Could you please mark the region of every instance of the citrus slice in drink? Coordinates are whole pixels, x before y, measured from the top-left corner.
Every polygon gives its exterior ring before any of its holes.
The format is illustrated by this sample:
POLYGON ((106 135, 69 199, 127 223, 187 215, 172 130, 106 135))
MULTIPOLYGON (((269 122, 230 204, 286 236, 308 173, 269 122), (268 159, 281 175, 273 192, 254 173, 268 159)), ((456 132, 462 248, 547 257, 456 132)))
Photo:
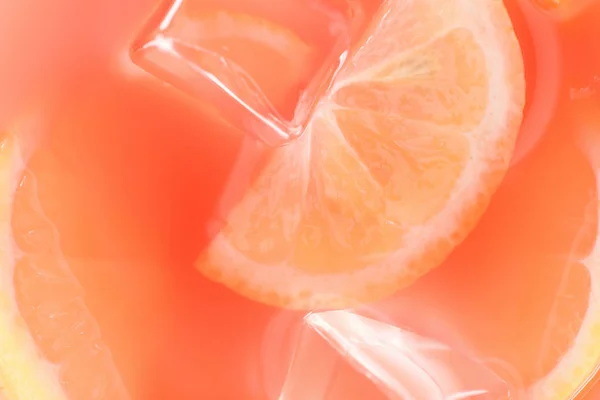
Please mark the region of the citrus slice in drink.
POLYGON ((595 94, 595 106, 581 102, 561 108, 545 138, 530 160, 510 170, 483 217, 467 239, 437 268, 408 288, 373 307, 396 324, 432 337, 477 357, 480 362, 490 367, 511 385, 514 397, 537 400, 579 399, 592 385, 600 360, 600 347, 597 340, 600 324, 600 312, 598 298, 600 271, 600 242, 598 193, 600 185, 600 98, 595 94))
POLYGON ((301 139, 273 152, 241 200, 223 218, 223 227, 196 264, 204 274, 251 298, 274 305, 295 308, 342 307, 382 298, 408 285, 444 260, 453 248, 463 240, 480 217, 508 167, 521 120, 525 99, 523 63, 519 46, 503 3, 496 1, 450 1, 432 0, 413 2, 390 0, 382 5, 360 43, 340 71, 327 95, 322 99, 301 139))
MULTIPOLYGON (((586 100, 579 100, 559 110, 555 122, 530 160, 510 171, 478 225, 443 263, 410 287, 383 301, 360 308, 358 312, 377 318, 382 322, 364 324, 345 311, 308 314, 312 320, 339 352, 342 359, 349 359, 360 371, 344 371, 335 377, 336 382, 355 382, 357 372, 369 376, 386 391, 403 397, 426 398, 422 393, 428 390, 435 396, 446 390, 455 391, 448 397, 461 398, 483 395, 496 399, 511 398, 533 400, 596 399, 598 395, 600 304, 598 298, 600 271, 600 96, 590 90, 585 92, 586 100), (394 353, 394 346, 410 351, 440 349, 475 358, 476 365, 463 368, 439 354, 405 356, 394 353), (415 342, 405 340, 403 330, 422 334, 422 340, 415 342), (489 367, 497 377, 486 383, 480 374, 489 367)), ((288 380, 303 388, 301 378, 317 361, 298 371, 288 380)), ((350 390, 345 398, 359 399, 368 397, 350 390)), ((346 390, 352 386, 338 384, 346 390)))
POLYGON ((589 389, 600 364, 600 345, 597 338, 600 333, 600 304, 598 300, 600 275, 600 175, 600 97, 596 94, 593 99, 574 101, 570 106, 572 121, 572 134, 576 147, 582 156, 588 175, 591 169, 592 193, 583 212, 583 221, 572 240, 571 245, 562 269, 559 282, 547 317, 541 343, 542 354, 547 356, 538 361, 539 370, 548 371, 546 375, 531 385, 527 392, 532 399, 569 399, 582 394, 589 389))
POLYGON ((0 206, 1 235, 0 270, 2 276, 0 294, 0 366, 1 398, 8 400, 56 400, 109 398, 117 400, 129 398, 113 363, 111 353, 103 343, 98 326, 86 307, 82 289, 70 271, 65 259, 60 252, 56 230, 42 210, 37 195, 35 176, 25 170, 22 141, 27 136, 18 132, 9 132, 2 135, 0 147, 0 195, 3 200, 0 206))

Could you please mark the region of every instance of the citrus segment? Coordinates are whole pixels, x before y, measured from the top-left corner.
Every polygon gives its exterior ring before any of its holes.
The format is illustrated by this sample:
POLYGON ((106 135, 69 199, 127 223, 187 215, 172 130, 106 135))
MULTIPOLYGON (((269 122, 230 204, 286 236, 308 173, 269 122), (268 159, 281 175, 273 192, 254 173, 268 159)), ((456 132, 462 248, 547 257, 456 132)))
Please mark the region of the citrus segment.
POLYGON ((321 102, 301 139, 276 151, 239 204, 226 217, 225 227, 197 262, 199 270, 250 297, 274 304, 297 308, 344 306, 383 297, 410 283, 438 263, 464 238, 483 211, 507 167, 520 123, 524 101, 524 80, 521 53, 504 6, 499 1, 433 0, 414 2, 391 0, 383 4, 367 33, 340 71, 329 94, 321 102))
POLYGON ((0 295, 0 378, 3 400, 48 400, 95 399, 109 398, 117 400, 128 397, 112 362, 110 352, 103 348, 99 329, 83 302, 83 291, 69 270, 59 250, 56 231, 53 225, 45 217, 37 199, 34 177, 29 173, 24 173, 24 161, 18 139, 12 134, 6 134, 0 147, 0 195, 4 201, 0 206, 1 236, 3 242, 0 263, 2 277, 0 295), (94 358, 89 355, 90 351, 95 351, 94 358))
POLYGON ((350 146, 354 148, 357 156, 365 165, 384 191, 388 207, 386 207, 388 221, 400 221, 405 225, 414 226, 427 222, 427 219, 442 209, 466 164, 470 150, 469 141, 462 135, 457 135, 454 128, 428 123, 417 122, 396 116, 356 110, 340 109, 334 111, 339 128, 350 146))
POLYGON ((236 225, 226 222, 224 230, 230 238, 231 244, 258 262, 269 264, 275 264, 283 262, 290 257, 297 235, 297 231, 302 215, 301 203, 296 200, 302 198, 306 195, 307 168, 305 168, 306 156, 301 153, 309 151, 307 141, 303 137, 298 143, 304 146, 300 148, 288 146, 284 147, 271 158, 269 166, 274 170, 272 174, 259 174, 253 186, 249 189, 248 201, 235 208, 226 221, 240 221, 236 225), (271 187, 280 187, 281 191, 273 192, 271 196, 261 196, 271 187), (252 213, 257 209, 261 209, 263 214, 257 216, 252 213), (268 218, 262 218, 264 214, 268 218))
POLYGON ((362 268, 361 256, 378 258, 378 251, 369 251, 385 245, 389 238, 398 241, 400 231, 390 224, 389 233, 396 231, 396 235, 384 237, 380 228, 385 222, 380 210, 386 205, 383 190, 369 173, 366 167, 346 141, 332 118, 328 118, 314 123, 312 127, 314 133, 311 137, 310 172, 310 178, 307 184, 307 191, 303 199, 303 219, 294 255, 290 263, 308 274, 323 275, 348 272, 362 268))
MULTIPOLYGON (((341 81, 334 95, 334 101, 342 106, 401 116, 410 119, 455 126, 464 131, 477 127, 481 122, 487 107, 488 87, 485 56, 473 32, 466 28, 455 28, 416 50, 400 54, 394 53, 388 60, 370 60, 379 63, 349 77, 347 82, 341 81)), ((359 52, 355 58, 369 60, 373 56, 359 52)))

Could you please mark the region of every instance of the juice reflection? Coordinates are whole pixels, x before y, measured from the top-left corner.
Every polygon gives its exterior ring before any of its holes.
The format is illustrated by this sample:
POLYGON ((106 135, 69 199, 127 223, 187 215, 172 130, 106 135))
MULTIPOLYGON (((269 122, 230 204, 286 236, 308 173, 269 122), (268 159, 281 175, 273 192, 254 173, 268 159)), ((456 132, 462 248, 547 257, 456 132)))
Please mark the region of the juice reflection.
MULTIPOLYGON (((246 139, 242 134, 201 115, 190 99, 148 77, 131 78, 121 71, 116 54, 125 54, 134 33, 152 11, 157 2, 146 0, 124 3, 115 0, 84 6, 70 0, 44 10, 42 2, 31 0, 8 6, 3 28, 14 40, 1 42, 0 51, 16 56, 2 66, 1 82, 18 98, 0 97, 1 110, 41 108, 40 146, 28 165, 37 179, 42 206, 59 231, 62 250, 87 293, 86 302, 97 322, 134 399, 273 399, 284 380, 287 366, 290 338, 303 315, 253 303, 204 278, 191 266, 213 233, 209 226, 246 139), (61 32, 51 29, 59 23, 61 32)), ((516 386, 528 386, 551 369, 579 329, 588 300, 589 277, 580 263, 593 247, 597 228, 597 186, 593 168, 573 137, 576 126, 571 115, 569 87, 586 88, 600 72, 600 55, 589 38, 596 34, 600 3, 592 5, 585 15, 555 23, 551 15, 541 15, 525 1, 506 0, 524 51, 528 83, 528 118, 535 122, 545 118, 533 110, 536 102, 554 96, 552 85, 559 92, 547 129, 522 132, 520 162, 513 167, 479 226, 442 266, 399 295, 373 307, 391 319, 432 337, 474 350, 516 386), (559 44, 536 31, 556 29, 563 53, 561 75, 541 78, 540 54, 550 54, 559 44)), ((356 387, 338 385, 337 398, 376 398, 374 387, 344 366, 337 381, 352 382, 356 387)), ((257 162, 268 153, 249 158, 257 162)))

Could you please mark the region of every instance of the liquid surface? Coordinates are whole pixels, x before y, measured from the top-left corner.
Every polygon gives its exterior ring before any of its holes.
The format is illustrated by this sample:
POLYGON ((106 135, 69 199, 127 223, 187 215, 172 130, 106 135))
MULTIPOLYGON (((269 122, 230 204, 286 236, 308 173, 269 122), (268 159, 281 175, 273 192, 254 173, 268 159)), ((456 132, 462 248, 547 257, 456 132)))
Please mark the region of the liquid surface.
MULTIPOLYGON (((39 120, 35 133, 38 146, 27 166, 36 178, 41 207, 59 231, 61 248, 70 268, 86 292, 85 301, 113 355, 114 362, 134 399, 274 399, 293 384, 286 376, 304 314, 272 308, 252 302, 202 277, 192 266, 214 234, 214 213, 227 211, 230 192, 244 193, 244 176, 230 188, 231 173, 269 156, 237 129, 205 115, 194 99, 127 64, 130 45, 151 19, 159 2, 153 0, 81 2, 66 0, 55 6, 40 0, 26 0, 0 5, 0 54, 12 55, 0 67, 0 118, 8 124, 13 118, 33 112, 39 120)), ((590 280, 581 261, 592 250, 597 230, 597 172, 575 133, 586 127, 596 128, 585 116, 573 117, 573 98, 599 100, 600 52, 592 38, 599 36, 600 1, 590 1, 584 14, 540 10, 528 0, 506 0, 525 57, 528 101, 525 120, 511 169, 478 227, 443 265, 394 298, 368 308, 369 312, 439 341, 470 349, 514 387, 525 387, 550 368, 582 324, 580 316, 589 301, 584 289, 590 280), (569 320, 562 330, 546 328, 569 320)), ((330 388, 322 391, 324 399, 384 398, 375 385, 332 352, 335 375, 330 388)), ((321 354, 331 348, 317 343, 312 351, 321 354)))

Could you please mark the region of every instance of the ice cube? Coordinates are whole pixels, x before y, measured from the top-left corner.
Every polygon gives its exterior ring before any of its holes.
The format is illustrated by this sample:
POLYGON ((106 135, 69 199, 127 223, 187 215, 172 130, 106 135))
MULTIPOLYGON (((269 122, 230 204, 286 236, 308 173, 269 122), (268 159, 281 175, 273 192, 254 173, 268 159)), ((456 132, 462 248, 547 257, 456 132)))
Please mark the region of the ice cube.
POLYGON ((133 62, 161 80, 193 96, 205 111, 212 113, 236 128, 251 134, 272 145, 284 144, 302 133, 316 105, 331 83, 349 48, 351 35, 354 29, 349 18, 350 3, 325 0, 289 0, 274 2, 270 0, 175 0, 164 4, 151 19, 132 47, 131 56, 133 62))
POLYGON ((279 400, 313 399, 318 400, 335 400, 339 398, 367 398, 372 399, 385 398, 403 400, 516 399, 514 389, 491 370, 488 366, 471 355, 436 340, 418 335, 390 324, 377 321, 349 311, 330 311, 310 314, 305 319, 306 326, 316 335, 305 334, 300 341, 279 400), (357 374, 353 376, 346 371, 344 380, 339 378, 339 371, 344 369, 344 364, 351 365, 357 374), (355 385, 359 375, 368 378, 373 385, 364 385, 344 390, 355 385), (345 397, 333 396, 334 391, 344 393, 345 397), (318 341, 318 335, 324 340, 318 341), (335 349, 336 356, 330 350, 335 349))

